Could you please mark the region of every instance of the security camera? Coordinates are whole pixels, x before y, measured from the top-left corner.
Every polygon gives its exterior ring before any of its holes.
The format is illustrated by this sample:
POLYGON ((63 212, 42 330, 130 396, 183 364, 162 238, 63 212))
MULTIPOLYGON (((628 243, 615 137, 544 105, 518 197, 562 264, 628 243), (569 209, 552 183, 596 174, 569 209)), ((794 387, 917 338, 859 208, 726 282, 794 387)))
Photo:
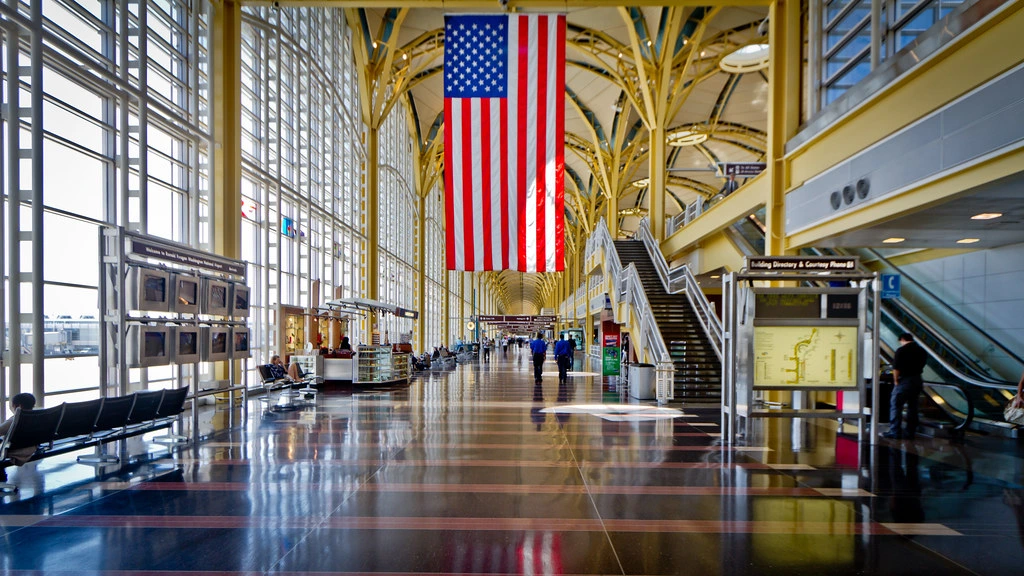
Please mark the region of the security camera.
POLYGON ((498 0, 502 8, 507 8, 508 2, 508 0, 498 0))

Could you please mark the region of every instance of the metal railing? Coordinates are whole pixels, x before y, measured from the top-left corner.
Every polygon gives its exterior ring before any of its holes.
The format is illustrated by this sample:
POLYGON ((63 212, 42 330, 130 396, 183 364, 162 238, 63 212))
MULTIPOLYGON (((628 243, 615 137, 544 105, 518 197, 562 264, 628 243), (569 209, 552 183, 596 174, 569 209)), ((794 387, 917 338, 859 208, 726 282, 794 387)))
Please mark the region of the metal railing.
POLYGON ((606 258, 607 272, 611 277, 613 288, 611 295, 613 303, 624 302, 632 306, 640 323, 639 330, 634 330, 633 344, 639 356, 644 352, 654 359, 659 371, 657 382, 659 401, 672 399, 674 394, 671 378, 665 379, 664 372, 673 370, 673 365, 666 345, 662 337, 636 268, 631 264, 625 267, 622 266, 612 238, 603 218, 587 242, 586 254, 589 259, 599 250, 603 249, 606 258))
POLYGON ((675 232, 693 221, 703 213, 704 199, 700 199, 684 207, 684 209, 674 216, 669 218, 666 228, 666 236, 670 236, 675 232))
POLYGON ((644 218, 640 222, 637 232, 636 237, 642 240, 662 282, 664 289, 671 294, 685 293, 693 309, 719 360, 723 359, 723 328, 720 320, 687 265, 683 265, 670 270, 662 252, 650 232, 648 219, 644 218))

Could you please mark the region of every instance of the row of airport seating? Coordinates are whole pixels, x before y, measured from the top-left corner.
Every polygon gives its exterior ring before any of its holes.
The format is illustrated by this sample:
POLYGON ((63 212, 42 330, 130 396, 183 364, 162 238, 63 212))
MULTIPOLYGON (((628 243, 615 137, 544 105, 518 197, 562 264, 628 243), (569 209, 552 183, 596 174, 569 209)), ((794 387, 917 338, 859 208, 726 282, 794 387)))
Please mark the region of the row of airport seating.
MULTIPOLYGON (((37 448, 28 461, 32 461, 95 446, 97 457, 79 456, 78 462, 117 461, 116 457, 100 454, 103 445, 163 428, 170 428, 184 410, 189 387, 162 390, 142 391, 123 396, 108 397, 82 402, 65 403, 50 408, 31 410, 15 410, 11 427, 0 443, 0 492, 16 492, 18 487, 7 483, 6 468, 14 464, 9 453, 33 446, 37 448)), ((183 437, 169 435, 158 440, 174 442, 183 441, 183 437)))

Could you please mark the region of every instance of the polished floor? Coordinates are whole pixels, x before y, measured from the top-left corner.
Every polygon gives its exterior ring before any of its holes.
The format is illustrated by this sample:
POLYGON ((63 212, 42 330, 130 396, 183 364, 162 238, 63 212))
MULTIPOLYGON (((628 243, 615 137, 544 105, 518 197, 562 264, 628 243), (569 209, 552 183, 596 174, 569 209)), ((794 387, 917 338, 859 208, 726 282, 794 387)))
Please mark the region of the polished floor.
POLYGON ((927 438, 859 447, 854 438, 836 434, 834 422, 775 420, 757 422, 745 446, 722 446, 717 408, 668 406, 668 410, 630 400, 616 382, 579 369, 561 386, 551 361, 541 385, 534 384, 527 354, 513 350, 483 363, 417 376, 409 385, 384 389, 327 389, 306 407, 279 406, 253 399, 247 421, 223 408, 203 412, 202 441, 177 453, 141 440, 120 448, 126 463, 116 469, 75 465, 73 457, 58 457, 9 471, 22 491, 0 502, 0 573, 9 574, 666 574, 718 575, 975 574, 1024 574, 1024 454, 1017 442, 970 436, 963 445, 927 438))

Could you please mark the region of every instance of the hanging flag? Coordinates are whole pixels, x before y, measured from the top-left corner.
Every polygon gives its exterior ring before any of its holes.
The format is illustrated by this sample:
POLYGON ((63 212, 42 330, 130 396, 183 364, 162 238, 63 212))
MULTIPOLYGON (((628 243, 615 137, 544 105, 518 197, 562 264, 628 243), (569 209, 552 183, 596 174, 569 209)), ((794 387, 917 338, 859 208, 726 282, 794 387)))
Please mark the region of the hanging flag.
POLYGON ((513 270, 529 273, 564 270, 564 125, 565 15, 525 15, 454 15, 445 17, 444 103, 447 269, 468 271, 513 270))

